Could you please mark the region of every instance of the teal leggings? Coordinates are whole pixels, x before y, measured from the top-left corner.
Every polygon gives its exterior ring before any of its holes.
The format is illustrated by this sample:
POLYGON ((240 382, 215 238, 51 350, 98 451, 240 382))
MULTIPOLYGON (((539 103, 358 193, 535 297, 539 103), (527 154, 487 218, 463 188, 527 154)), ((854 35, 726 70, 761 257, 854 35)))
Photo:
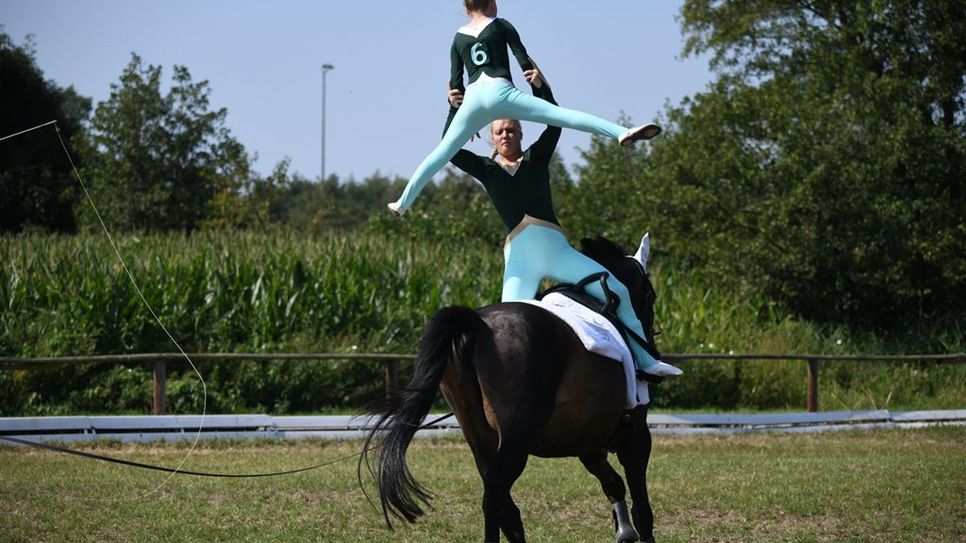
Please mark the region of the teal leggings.
POLYGON ((464 100, 441 141, 417 168, 411 177, 399 201, 402 210, 408 210, 425 185, 457 152, 473 135, 495 119, 517 119, 578 130, 616 139, 627 129, 619 125, 589 114, 560 107, 521 91, 505 80, 494 80, 469 84, 464 96, 464 100))
MULTIPOLYGON (((561 232, 544 226, 529 224, 505 246, 505 268, 502 301, 530 300, 535 297, 542 279, 548 278, 565 283, 575 283, 589 275, 607 271, 602 265, 574 249, 561 232)), ((610 275, 607 280, 608 288, 621 299, 617 313, 622 322, 641 337, 646 337, 641 324, 635 313, 626 287, 610 275)), ((643 368, 656 364, 656 360, 633 340, 628 343, 638 367, 643 368)), ((603 301, 604 293, 599 283, 595 282, 585 287, 592 295, 603 301)))

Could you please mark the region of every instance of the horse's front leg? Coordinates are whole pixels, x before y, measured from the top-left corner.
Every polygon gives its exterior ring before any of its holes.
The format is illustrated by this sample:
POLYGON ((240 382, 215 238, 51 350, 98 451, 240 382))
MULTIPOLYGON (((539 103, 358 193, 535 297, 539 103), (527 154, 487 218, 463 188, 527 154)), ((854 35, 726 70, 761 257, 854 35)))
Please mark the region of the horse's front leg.
POLYGON ((639 540, 639 536, 632 525, 628 513, 627 506, 625 501, 626 489, 623 481, 607 460, 607 450, 601 450, 578 457, 585 468, 599 480, 601 487, 611 504, 615 527, 617 543, 624 543, 635 542, 639 540))
POLYGON ((653 514, 650 504, 646 484, 646 470, 651 450, 651 435, 646 423, 646 406, 640 406, 631 411, 629 436, 627 440, 617 451, 619 459, 624 469, 633 502, 632 513, 633 522, 642 539, 642 543, 653 543, 653 514))

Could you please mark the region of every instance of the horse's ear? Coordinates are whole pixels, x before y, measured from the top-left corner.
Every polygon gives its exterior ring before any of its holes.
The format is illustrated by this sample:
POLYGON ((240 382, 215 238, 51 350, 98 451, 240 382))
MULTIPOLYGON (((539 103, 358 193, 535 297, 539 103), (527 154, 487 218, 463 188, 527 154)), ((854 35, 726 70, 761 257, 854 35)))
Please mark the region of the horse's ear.
POLYGON ((644 235, 638 250, 633 257, 640 262, 645 271, 647 266, 647 261, 649 257, 650 248, 649 237, 649 232, 644 235))

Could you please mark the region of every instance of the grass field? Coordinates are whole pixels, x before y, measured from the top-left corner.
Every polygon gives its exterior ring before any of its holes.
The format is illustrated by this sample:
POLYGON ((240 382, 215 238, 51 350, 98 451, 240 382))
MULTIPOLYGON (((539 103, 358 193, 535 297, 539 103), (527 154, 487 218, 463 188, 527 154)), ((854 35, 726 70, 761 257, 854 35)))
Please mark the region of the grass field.
MULTIPOLYGON (((963 542, 966 538, 966 427, 913 430, 852 431, 809 435, 766 434, 720 437, 698 436, 657 436, 648 479, 656 521, 656 536, 660 542, 963 542)), ((0 446, 0 539, 9 542, 34 541, 260 541, 393 542, 474 541, 482 540, 481 485, 465 443, 454 439, 416 440, 409 462, 417 478, 436 494, 435 509, 413 526, 404 525, 389 533, 358 487, 354 459, 298 475, 258 479, 214 479, 177 476, 150 494, 167 477, 162 474, 43 451, 0 446)), ((612 541, 609 507, 595 480, 573 459, 532 459, 513 492, 522 511, 529 542, 612 541)), ((185 468, 203 471, 258 472, 297 468, 353 454, 361 447, 360 442, 206 443, 192 454, 185 468)), ((91 451, 155 464, 176 465, 187 451, 186 445, 113 445, 89 447, 91 451)))

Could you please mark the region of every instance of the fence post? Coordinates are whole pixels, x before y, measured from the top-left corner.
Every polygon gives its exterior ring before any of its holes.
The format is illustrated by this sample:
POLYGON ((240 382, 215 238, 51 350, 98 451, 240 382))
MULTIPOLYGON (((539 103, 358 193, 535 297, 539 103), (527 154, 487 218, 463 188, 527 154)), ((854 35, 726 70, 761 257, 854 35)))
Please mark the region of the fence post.
POLYGON ((818 375, 819 371, 818 360, 811 358, 807 360, 808 368, 807 399, 807 412, 817 412, 819 409, 818 375))
POLYGON ((399 360, 387 360, 385 374, 385 397, 387 400, 391 399, 396 395, 398 388, 398 382, 399 360))
POLYGON ((153 379, 153 392, 152 415, 164 415, 166 411, 166 360, 155 360, 154 364, 153 379))

